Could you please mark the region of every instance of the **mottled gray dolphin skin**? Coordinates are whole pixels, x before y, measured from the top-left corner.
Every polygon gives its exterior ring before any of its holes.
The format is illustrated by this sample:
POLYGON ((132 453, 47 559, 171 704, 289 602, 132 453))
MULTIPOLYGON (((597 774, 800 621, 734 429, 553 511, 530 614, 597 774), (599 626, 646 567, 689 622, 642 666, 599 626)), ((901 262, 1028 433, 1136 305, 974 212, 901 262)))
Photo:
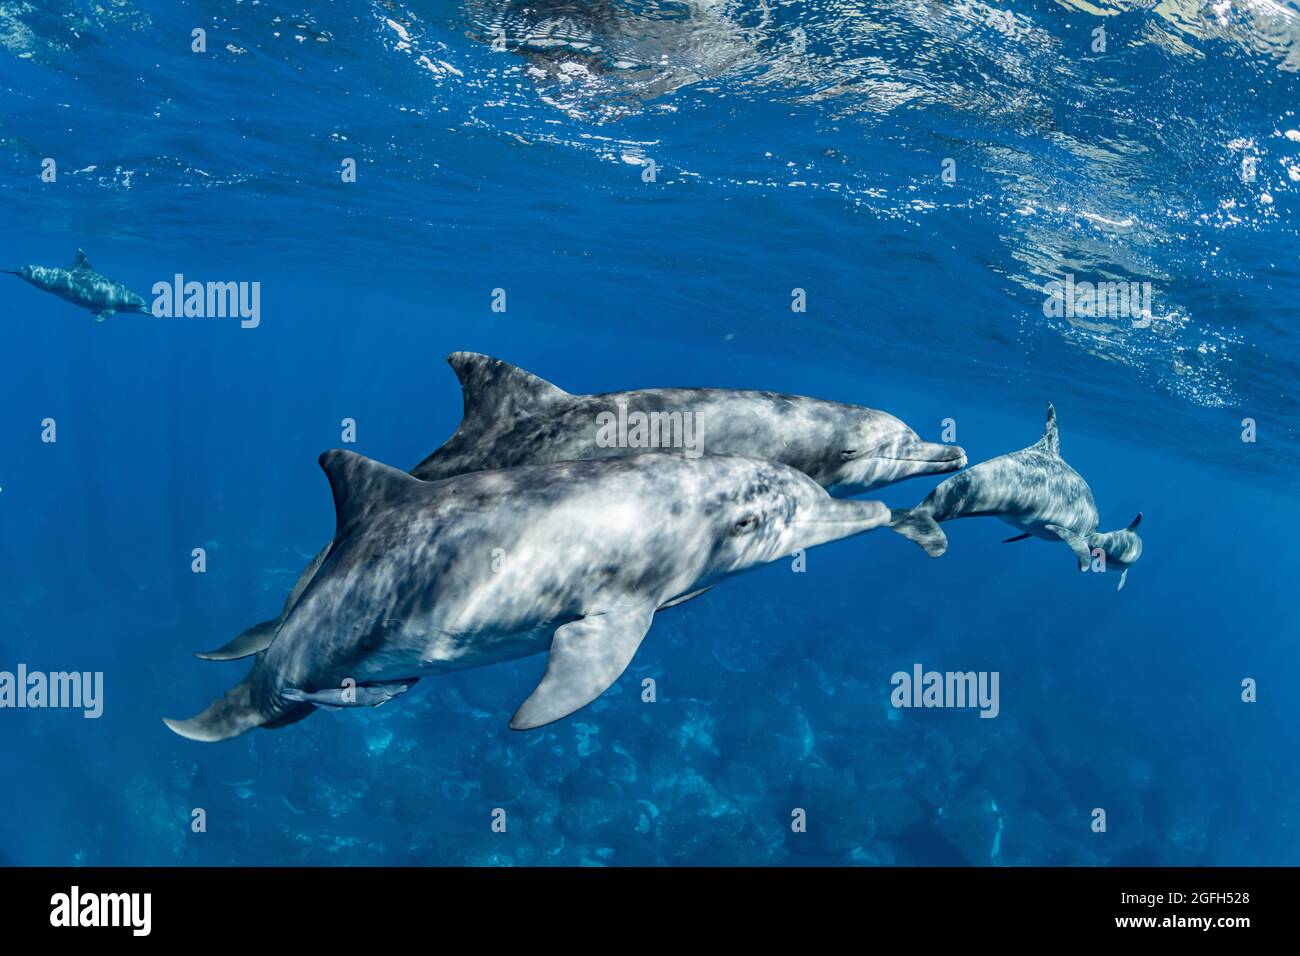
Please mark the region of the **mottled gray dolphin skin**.
POLYGON ((428 483, 353 453, 333 450, 320 457, 336 501, 336 535, 325 560, 246 679, 190 721, 165 721, 177 734, 201 741, 223 740, 258 726, 279 727, 305 717, 319 704, 361 707, 389 700, 420 676, 484 665, 550 651, 545 677, 512 717, 512 729, 532 729, 565 717, 594 700, 624 672, 650 626, 656 611, 732 575, 808 548, 887 525, 890 511, 879 501, 837 500, 804 473, 775 462, 726 456, 684 457, 651 454, 480 472, 428 483))
POLYGON ((917 508, 893 510, 891 527, 922 547, 933 558, 945 553, 948 541, 938 522, 970 517, 995 516, 1024 532, 1007 543, 1034 537, 1049 541, 1064 541, 1077 556, 1080 570, 1088 570, 1095 548, 1106 556, 1106 567, 1121 570, 1119 589, 1125 585, 1128 567, 1141 555, 1141 542, 1134 530, 1141 520, 1141 513, 1125 531, 1096 533, 1099 516, 1089 484, 1061 457, 1055 408, 1048 404, 1046 430, 1038 442, 1024 449, 983 462, 941 482, 917 508))
POLYGON ((95 271, 87 262, 84 252, 79 249, 73 264, 67 268, 26 265, 17 270, 1 270, 9 274, 17 275, 38 288, 51 293, 72 304, 95 313, 96 321, 102 322, 118 312, 125 312, 150 314, 150 309, 143 298, 116 281, 95 271))
POLYGON ((617 416, 620 408, 668 416, 691 416, 699 423, 700 451, 710 455, 736 455, 769 459, 795 467, 838 496, 856 495, 911 477, 951 472, 965 466, 965 453, 960 447, 923 441, 908 425, 886 412, 855 405, 765 391, 693 388, 664 388, 574 396, 532 374, 503 361, 475 353, 457 352, 448 358, 462 385, 464 400, 463 422, 451 439, 412 470, 414 477, 429 481, 474 471, 554 461, 614 457, 644 452, 684 453, 683 447, 620 447, 600 444, 601 415, 617 416))
MULTIPOLYGON (((482 354, 458 351, 447 358, 463 386, 464 417, 455 435, 411 471, 418 480, 433 481, 477 471, 561 461, 621 457, 637 453, 689 454, 689 449, 673 446, 632 448, 601 442, 601 416, 617 417, 621 410, 663 415, 676 422, 697 421, 698 450, 707 455, 736 455, 773 460, 797 468, 839 497, 857 494, 912 477, 951 472, 967 464, 961 447, 926 442, 894 415, 866 407, 763 391, 674 388, 573 395, 516 366, 482 354)), ((202 660, 233 660, 266 648, 324 558, 323 550, 304 572, 290 594, 279 617, 250 628, 219 649, 198 654, 202 660)))

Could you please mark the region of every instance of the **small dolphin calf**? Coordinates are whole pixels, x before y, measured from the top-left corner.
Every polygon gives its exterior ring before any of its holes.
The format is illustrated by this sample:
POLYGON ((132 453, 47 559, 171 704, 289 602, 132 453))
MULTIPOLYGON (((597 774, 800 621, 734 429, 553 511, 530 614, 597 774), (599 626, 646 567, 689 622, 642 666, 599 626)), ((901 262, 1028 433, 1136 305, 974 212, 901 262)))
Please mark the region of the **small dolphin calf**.
POLYGON ((114 280, 95 271, 87 262, 84 252, 79 249, 73 264, 67 268, 26 265, 17 270, 0 270, 20 277, 40 289, 52 293, 70 303, 95 313, 97 322, 102 322, 118 312, 152 313, 145 299, 114 280))
MULTIPOLYGON (((911 477, 951 472, 967 464, 961 447, 926 442, 895 416, 866 407, 763 391, 675 388, 574 395, 516 366, 482 354, 458 351, 447 358, 463 386, 464 417, 455 435, 411 471, 415 478, 432 481, 478 471, 564 461, 619 457, 640 453, 734 455, 773 460, 799 469, 837 496, 858 494, 911 477)), ((323 550, 301 575, 279 616, 242 632, 222 648, 196 655, 205 660, 233 660, 264 650, 324 559, 323 550)))
POLYGON ((948 539, 937 523, 964 517, 995 516, 1024 532, 1006 543, 1034 537, 1067 543, 1078 558, 1080 571, 1088 569, 1095 549, 1105 556, 1107 569, 1120 569, 1119 589, 1123 588, 1129 567, 1141 557, 1142 543, 1135 531, 1143 517, 1140 513, 1125 530, 1097 534, 1099 516, 1089 485, 1060 455, 1057 421, 1053 405, 1048 405, 1046 430, 1039 441, 1024 449, 983 462, 945 480, 916 508, 893 510, 891 527, 922 547, 933 558, 945 553, 948 539))
POLYGON ((545 676, 511 719, 512 729, 529 730, 565 717, 597 698, 625 671, 657 612, 729 576, 813 546, 872 530, 889 522, 889 511, 880 501, 836 500, 808 476, 783 464, 739 457, 642 455, 482 472, 428 483, 353 453, 331 450, 319 459, 333 489, 337 529, 327 557, 246 679, 192 720, 165 722, 177 734, 201 741, 223 740, 258 726, 280 727, 309 715, 317 705, 360 706, 383 703, 421 676, 508 660, 550 650, 545 676))

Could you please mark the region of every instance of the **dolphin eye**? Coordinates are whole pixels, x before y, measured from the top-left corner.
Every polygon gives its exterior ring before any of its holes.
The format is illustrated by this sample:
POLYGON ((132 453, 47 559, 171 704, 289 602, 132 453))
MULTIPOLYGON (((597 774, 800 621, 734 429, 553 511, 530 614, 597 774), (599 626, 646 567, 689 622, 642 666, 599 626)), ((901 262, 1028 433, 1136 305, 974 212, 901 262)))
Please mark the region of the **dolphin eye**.
POLYGON ((860 457, 863 453, 860 449, 848 449, 841 452, 841 456, 842 460, 847 461, 860 457))
POLYGON ((733 529, 735 533, 745 533, 755 528, 758 520, 756 515, 751 513, 746 515, 736 523, 733 529))

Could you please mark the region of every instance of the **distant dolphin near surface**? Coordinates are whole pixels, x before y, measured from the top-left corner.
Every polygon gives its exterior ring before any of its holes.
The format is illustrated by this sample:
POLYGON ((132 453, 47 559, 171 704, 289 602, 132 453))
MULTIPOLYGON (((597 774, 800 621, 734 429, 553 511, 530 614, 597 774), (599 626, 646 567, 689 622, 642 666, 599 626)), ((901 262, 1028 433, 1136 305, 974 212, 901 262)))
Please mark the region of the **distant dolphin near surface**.
POLYGON ((179 735, 206 742, 228 739, 255 727, 279 727, 300 720, 318 707, 371 706, 390 700, 423 676, 510 660, 550 650, 545 676, 511 719, 511 728, 526 731, 563 718, 596 699, 623 674, 650 627, 655 613, 728 577, 810 547, 873 530, 889 522, 889 509, 879 501, 837 500, 804 473, 780 463, 740 457, 643 455, 485 471, 429 483, 351 452, 329 451, 319 459, 333 489, 337 529, 326 559, 246 678, 193 719, 164 721, 179 735))
POLYGON ((1099 516, 1089 484, 1061 458, 1056 413, 1049 403, 1045 433, 1034 445, 978 464, 941 482, 917 508, 893 510, 891 527, 937 558, 946 552, 947 539, 938 522, 981 516, 997 517, 1024 532, 1006 543, 1034 537, 1049 541, 1065 541, 1077 557, 1080 570, 1088 570, 1095 548, 1105 556, 1106 570, 1120 569, 1119 590, 1124 587, 1128 569, 1142 554, 1142 541, 1135 532, 1142 518, 1141 512, 1125 530, 1097 533, 1099 516))
POLYGON ((67 268, 27 265, 17 270, 0 270, 20 277, 41 290, 52 293, 67 302, 95 313, 96 321, 101 322, 119 312, 151 314, 151 310, 143 297, 133 292, 120 283, 94 270, 89 264, 83 251, 79 249, 72 265, 67 268))
MULTIPOLYGON (((461 351, 447 358, 463 387, 463 420, 454 435, 410 472, 416 479, 434 481, 472 472, 553 462, 619 457, 642 453, 689 455, 691 450, 668 442, 645 448, 602 442, 601 423, 637 412, 679 425, 693 423, 698 450, 706 455, 734 455, 772 460, 799 469, 838 497, 858 494, 911 477, 953 472, 966 464, 966 454, 960 447, 923 441, 910 427, 890 414, 866 407, 763 391, 672 388, 575 395, 509 363, 481 354, 461 351)), ((196 655, 205 660, 233 660, 265 649, 325 558, 323 550, 301 575, 278 617, 247 629, 222 648, 196 655)))

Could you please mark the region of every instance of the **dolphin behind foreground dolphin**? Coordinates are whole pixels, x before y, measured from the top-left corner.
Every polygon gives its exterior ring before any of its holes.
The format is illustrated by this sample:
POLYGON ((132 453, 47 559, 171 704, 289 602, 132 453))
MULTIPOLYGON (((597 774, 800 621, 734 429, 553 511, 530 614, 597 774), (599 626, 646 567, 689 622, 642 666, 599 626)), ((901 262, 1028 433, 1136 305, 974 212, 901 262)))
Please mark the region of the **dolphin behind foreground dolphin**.
POLYGON ((835 499, 804 473, 780 463, 740 457, 643 455, 520 467, 428 482, 347 451, 329 451, 319 459, 333 489, 337 530, 325 560, 245 679, 193 719, 165 723, 181 736, 202 741, 224 740, 256 727, 280 727, 308 716, 317 706, 372 706, 390 700, 421 676, 497 663, 550 650, 545 676, 509 722, 512 729, 530 730, 567 716, 600 696, 624 672, 659 610, 733 575, 807 548, 886 526, 890 510, 880 502, 835 499))
POLYGON ((145 299, 118 282, 94 270, 89 264, 83 251, 78 248, 74 263, 67 268, 26 265, 17 270, 0 270, 18 276, 41 290, 49 292, 70 303, 95 313, 96 321, 101 323, 118 312, 151 313, 145 299))
MULTIPOLYGON (((412 476, 427 482, 479 471, 560 461, 618 457, 639 453, 689 454, 690 449, 669 444, 638 448, 602 443, 599 423, 635 413, 664 416, 677 425, 695 422, 694 438, 702 454, 747 456, 777 461, 799 469, 838 496, 861 493, 908 478, 956 471, 967 463, 965 452, 957 446, 926 442, 902 421, 887 413, 866 407, 763 391, 675 388, 574 395, 516 366, 482 354, 461 351, 447 357, 463 388, 464 415, 456 434, 412 470, 412 476)), ((251 627, 220 648, 195 655, 202 659, 218 661, 244 658, 269 646, 285 617, 302 595, 326 554, 322 550, 298 579, 278 617, 251 627)))
POLYGON ((1142 518, 1141 512, 1125 530, 1097 533, 1099 517, 1089 484, 1061 458, 1056 413, 1049 403, 1045 431, 1039 441, 1025 449, 982 462, 941 482, 921 504, 911 509, 894 509, 890 527, 922 547, 932 558, 943 555, 948 542, 939 522, 969 517, 991 516, 999 518, 1023 532, 1005 543, 1036 537, 1047 541, 1064 541, 1077 556, 1080 570, 1088 570, 1095 553, 1105 558, 1105 568, 1121 570, 1118 589, 1125 585, 1128 568, 1140 558, 1143 543, 1135 532, 1142 518))

